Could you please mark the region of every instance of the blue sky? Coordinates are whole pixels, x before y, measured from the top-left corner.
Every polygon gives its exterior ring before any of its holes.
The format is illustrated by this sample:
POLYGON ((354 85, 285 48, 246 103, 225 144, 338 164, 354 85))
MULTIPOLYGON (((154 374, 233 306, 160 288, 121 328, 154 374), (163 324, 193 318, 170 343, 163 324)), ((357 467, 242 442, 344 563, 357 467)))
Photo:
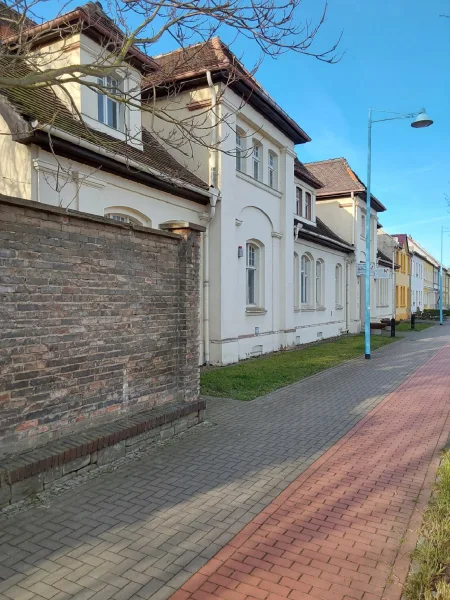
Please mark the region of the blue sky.
MULTIPOLYGON (((312 139, 311 143, 296 147, 299 157, 304 162, 344 156, 361 179, 366 180, 367 143, 367 115, 369 107, 398 112, 412 112, 424 106, 435 122, 432 127, 415 131, 406 120, 375 124, 373 134, 372 190, 388 209, 379 219, 389 233, 409 233, 438 258, 440 253, 440 229, 442 224, 450 228, 450 213, 444 195, 450 192, 450 72, 448 60, 450 53, 450 19, 440 18, 441 14, 450 14, 450 2, 446 0, 432 0, 426 3, 416 0, 329 0, 327 20, 318 39, 318 48, 328 48, 343 30, 341 48, 346 53, 338 64, 330 65, 291 52, 275 59, 266 58, 258 70, 257 78, 278 103, 302 126, 312 139)), ((260 56, 256 44, 243 39, 234 40, 235 32, 228 37, 225 31, 222 39, 228 43, 233 40, 232 48, 250 69, 257 63, 260 56)), ((323 5, 322 0, 303 0, 301 4, 302 15, 309 16, 317 15, 323 5)), ((155 54, 173 49, 173 40, 167 36, 155 48, 155 54)), ((450 266, 450 234, 445 239, 444 262, 450 266)))
MULTIPOLYGON (((266 58, 256 76, 266 89, 310 135, 312 142, 296 148, 300 159, 305 162, 344 156, 361 179, 366 180, 367 158, 367 116, 369 107, 404 113, 415 111, 424 106, 434 121, 433 127, 421 130, 410 128, 410 122, 401 120, 374 125, 373 134, 372 190, 388 209, 379 219, 389 233, 408 233, 438 257, 440 253, 440 229, 442 224, 450 228, 450 214, 444 195, 450 191, 450 72, 448 61, 450 54, 450 19, 439 18, 439 14, 450 14, 450 3, 446 0, 433 0, 427 3, 411 0, 330 0, 327 21, 321 33, 320 43, 323 47, 343 29, 342 49, 347 52, 338 64, 330 65, 291 53, 275 60, 266 58)), ((450 236, 446 236, 444 246, 444 263, 450 264, 450 236)), ((256 56, 247 46, 245 52, 246 63, 256 56)), ((308 11, 312 3, 304 2, 304 10, 308 11)))

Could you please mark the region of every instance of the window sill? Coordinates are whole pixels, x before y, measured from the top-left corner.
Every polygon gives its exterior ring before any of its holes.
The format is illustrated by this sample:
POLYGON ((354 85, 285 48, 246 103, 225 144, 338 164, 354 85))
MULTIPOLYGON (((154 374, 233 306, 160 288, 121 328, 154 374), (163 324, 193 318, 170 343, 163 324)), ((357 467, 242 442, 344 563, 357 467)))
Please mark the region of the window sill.
POLYGON ((316 308, 310 305, 305 305, 301 307, 301 311, 304 312, 311 312, 316 310, 316 308))
POLYGON ((306 219, 306 218, 301 216, 294 213, 294 218, 299 221, 303 223, 313 225, 315 226, 316 224, 316 220, 310 219, 306 219))
POLYGON ((301 309, 299 308, 294 308, 294 313, 300 313, 301 311, 301 309))
POLYGON ((317 305, 316 308, 317 311, 325 311, 326 309, 326 307, 321 305, 317 305))
POLYGON ((335 308, 337 310, 343 310, 343 306, 341 305, 336 305, 335 308))
POLYGON ((261 307, 246 307, 246 314, 249 315, 262 315, 267 313, 267 310, 261 307))
POLYGON ((249 175, 241 171, 236 170, 236 176, 241 179, 256 186, 272 194, 278 198, 282 198, 282 193, 272 188, 266 184, 261 181, 255 179, 249 175))

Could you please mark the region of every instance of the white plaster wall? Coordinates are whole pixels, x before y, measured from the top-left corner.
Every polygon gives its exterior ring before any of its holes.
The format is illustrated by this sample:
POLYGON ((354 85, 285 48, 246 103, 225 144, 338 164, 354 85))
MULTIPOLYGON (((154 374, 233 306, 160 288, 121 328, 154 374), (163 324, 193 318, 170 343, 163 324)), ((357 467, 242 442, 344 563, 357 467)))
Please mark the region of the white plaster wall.
POLYGON ((210 232, 211 288, 211 363, 230 363, 257 353, 277 350, 286 345, 286 329, 290 329, 293 336, 293 313, 291 304, 287 313, 285 299, 292 289, 294 175, 293 162, 293 143, 247 104, 239 111, 240 100, 229 90, 225 90, 226 101, 222 102, 220 135, 223 150, 234 153, 236 122, 248 135, 249 145, 254 137, 262 144, 261 166, 262 170, 262 181, 255 182, 248 173, 237 173, 235 156, 225 153, 219 154, 219 182, 221 198, 210 232), (248 240, 257 240, 264 248, 264 313, 252 314, 246 310, 246 265, 245 248, 248 240), (271 148, 278 156, 278 191, 268 187, 268 152, 271 148), (238 246, 243 246, 244 258, 238 258, 238 246))
POLYGON ((350 196, 347 198, 341 198, 333 200, 324 200, 318 199, 316 207, 316 213, 319 218, 334 231, 337 235, 350 244, 355 244, 354 236, 355 236, 354 226, 353 205, 354 201, 350 196))
MULTIPOLYGON (((347 254, 299 239, 294 245, 294 251, 299 255, 299 263, 303 254, 307 253, 313 257, 314 263, 321 258, 324 262, 324 306, 319 308, 315 306, 311 308, 302 308, 294 310, 295 330, 295 341, 296 345, 315 341, 340 335, 347 330, 346 273, 346 262, 348 258, 347 254), (335 302, 335 271, 337 263, 342 265, 342 290, 343 304, 342 308, 337 308, 335 302)), ((292 306, 294 309, 294 295, 292 295, 292 306)), ((313 267, 313 280, 315 276, 315 271, 313 267)))
POLYGON ((413 255, 411 259, 411 300, 412 312, 416 312, 417 308, 423 310, 425 304, 424 291, 424 261, 418 255, 413 255))
MULTIPOLYGON (((193 111, 187 107, 194 102, 211 101, 211 90, 206 86, 201 88, 161 97, 155 103, 155 110, 152 102, 146 104, 141 114, 142 124, 146 129, 153 132, 158 139, 175 158, 204 181, 210 182, 210 169, 212 158, 209 148, 211 144, 211 107, 207 106, 193 111), (184 139, 180 134, 177 127, 170 121, 175 120, 183 124, 187 132, 184 139), (193 138, 188 132, 193 129, 199 143, 195 143, 193 138)), ((220 106, 216 110, 220 113, 220 106)))
POLYGON ((4 194, 26 199, 32 199, 31 164, 32 148, 16 142, 12 139, 10 129, 4 120, 0 115, 0 192, 4 194))
POLYGON ((147 223, 156 228, 162 222, 173 219, 184 219, 201 225, 200 215, 206 211, 206 207, 198 204, 100 170, 95 169, 83 164, 61 158, 56 159, 53 154, 40 150, 34 169, 38 168, 39 201, 50 204, 74 209, 103 216, 108 208, 116 207, 118 213, 121 206, 133 209, 137 218, 148 219, 147 223), (55 189, 57 178, 60 189, 55 189), (78 178, 74 181, 73 174, 78 178))

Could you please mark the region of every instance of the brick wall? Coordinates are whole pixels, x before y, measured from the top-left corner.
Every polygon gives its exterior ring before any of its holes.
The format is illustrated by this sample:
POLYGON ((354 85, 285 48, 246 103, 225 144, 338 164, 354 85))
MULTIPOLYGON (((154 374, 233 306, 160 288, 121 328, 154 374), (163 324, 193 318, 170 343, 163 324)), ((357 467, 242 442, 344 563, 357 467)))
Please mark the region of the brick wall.
POLYGON ((102 421, 167 403, 197 400, 199 377, 198 367, 199 251, 200 229, 185 224, 167 225, 165 229, 173 229, 176 233, 120 224, 103 218, 7 197, 0 196, 0 455, 31 448, 102 421))

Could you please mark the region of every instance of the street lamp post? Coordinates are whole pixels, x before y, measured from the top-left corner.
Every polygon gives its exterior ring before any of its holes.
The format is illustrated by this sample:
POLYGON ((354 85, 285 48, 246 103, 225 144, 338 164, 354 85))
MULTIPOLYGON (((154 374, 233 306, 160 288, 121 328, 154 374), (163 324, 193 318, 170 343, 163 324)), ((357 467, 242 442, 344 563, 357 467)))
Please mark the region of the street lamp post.
POLYGON ((366 258, 365 281, 365 358, 370 360, 371 356, 370 327, 370 266, 371 262, 370 249, 371 223, 371 146, 372 124, 378 122, 400 119, 414 119, 410 125, 414 128, 422 128, 430 126, 433 122, 423 109, 413 113, 403 114, 373 109, 369 109, 368 126, 368 155, 367 176, 366 199, 366 258), (377 119, 372 118, 373 113, 381 113, 395 115, 388 117, 377 119))

